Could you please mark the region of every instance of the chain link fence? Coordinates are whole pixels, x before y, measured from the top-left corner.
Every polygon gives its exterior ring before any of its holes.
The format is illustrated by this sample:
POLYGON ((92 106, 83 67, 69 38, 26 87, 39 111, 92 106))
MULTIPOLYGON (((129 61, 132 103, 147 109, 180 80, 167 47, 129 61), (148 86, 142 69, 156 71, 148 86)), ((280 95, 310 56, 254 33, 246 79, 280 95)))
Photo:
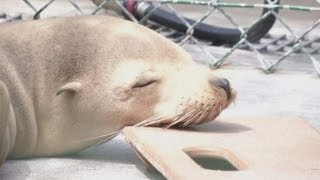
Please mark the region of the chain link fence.
MULTIPOLYGON (((219 0, 169 0, 147 1, 153 3, 152 9, 142 17, 138 18, 124 6, 123 0, 93 0, 96 6, 88 9, 87 4, 89 0, 53 0, 41 1, 41 5, 34 5, 34 1, 30 0, 20 0, 31 10, 28 17, 24 17, 21 13, 10 15, 5 12, 1 13, 1 2, 0 5, 0 20, 2 17, 2 22, 7 22, 22 19, 41 19, 43 14, 55 4, 63 1, 68 4, 76 11, 78 15, 94 15, 99 14, 109 8, 122 13, 128 18, 137 23, 146 24, 150 27, 160 27, 149 23, 149 18, 159 9, 165 9, 170 12, 183 23, 186 28, 183 32, 174 31, 166 35, 171 37, 175 33, 180 36, 175 36, 174 41, 183 46, 188 43, 194 44, 199 47, 203 54, 207 57, 208 63, 212 68, 219 68, 229 60, 229 56, 234 53, 237 49, 246 49, 254 52, 261 68, 266 73, 272 73, 276 72, 281 64, 291 56, 298 53, 303 54, 312 65, 316 73, 320 76, 320 62, 319 58, 320 50, 320 35, 315 36, 311 39, 306 37, 313 32, 319 31, 320 23, 320 6, 306 6, 298 5, 278 4, 278 0, 266 0, 260 3, 230 3, 219 0), (219 14, 237 30, 240 32, 239 40, 234 43, 223 45, 229 47, 227 51, 223 55, 218 57, 211 52, 207 50, 208 43, 195 37, 195 28, 215 13, 219 14), (274 17, 279 24, 286 30, 290 37, 289 40, 287 35, 277 37, 272 39, 266 44, 262 44, 258 42, 252 42, 248 37, 248 33, 254 29, 260 23, 270 16, 274 17), (283 17, 277 11, 286 10, 300 12, 315 12, 319 15, 312 25, 300 32, 296 32, 294 25, 289 25, 283 17), (267 10, 261 17, 257 16, 254 22, 246 28, 237 22, 234 16, 225 11, 226 8, 238 8, 250 10, 255 9, 260 9, 267 10), (207 7, 202 16, 195 19, 190 23, 175 6, 177 4, 187 5, 190 7, 200 6, 207 7), (277 45, 276 51, 282 53, 274 59, 267 59, 264 53, 268 52, 270 45, 277 45), (281 44, 281 40, 286 40, 281 44)), ((265 38, 271 37, 268 34, 265 38)))

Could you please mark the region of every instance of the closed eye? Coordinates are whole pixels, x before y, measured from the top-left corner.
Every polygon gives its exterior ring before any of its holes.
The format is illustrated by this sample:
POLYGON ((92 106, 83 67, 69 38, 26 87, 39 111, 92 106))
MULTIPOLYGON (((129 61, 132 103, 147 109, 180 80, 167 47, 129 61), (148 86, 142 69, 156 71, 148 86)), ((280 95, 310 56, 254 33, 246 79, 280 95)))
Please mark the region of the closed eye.
POLYGON ((150 80, 142 80, 136 83, 132 88, 141 88, 146 87, 155 83, 159 81, 158 80, 152 79, 150 80))

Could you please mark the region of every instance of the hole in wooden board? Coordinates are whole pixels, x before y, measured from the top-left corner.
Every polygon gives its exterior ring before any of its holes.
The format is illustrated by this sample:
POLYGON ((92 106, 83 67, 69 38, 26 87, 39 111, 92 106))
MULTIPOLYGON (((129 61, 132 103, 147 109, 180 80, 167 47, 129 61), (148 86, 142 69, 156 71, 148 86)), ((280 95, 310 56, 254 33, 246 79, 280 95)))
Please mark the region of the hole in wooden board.
POLYGON ((202 156, 196 157, 192 157, 190 156, 196 163, 206 169, 212 170, 229 171, 238 171, 238 169, 232 165, 229 161, 223 158, 219 157, 202 156))
POLYGON ((226 171, 236 171, 243 170, 247 168, 247 165, 240 159, 234 154, 230 151, 226 149, 218 148, 213 149, 194 147, 190 147, 192 148, 185 148, 183 151, 196 163, 205 169, 211 170, 226 171))

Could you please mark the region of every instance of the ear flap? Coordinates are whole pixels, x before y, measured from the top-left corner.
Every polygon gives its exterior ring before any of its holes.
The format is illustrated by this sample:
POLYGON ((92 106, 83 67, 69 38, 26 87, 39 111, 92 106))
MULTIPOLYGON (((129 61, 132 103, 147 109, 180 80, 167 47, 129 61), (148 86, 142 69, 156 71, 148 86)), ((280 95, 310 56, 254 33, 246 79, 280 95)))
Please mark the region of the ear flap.
POLYGON ((80 90, 82 86, 80 82, 72 82, 68 83, 64 85, 57 91, 56 95, 59 95, 64 92, 70 92, 74 93, 80 90))

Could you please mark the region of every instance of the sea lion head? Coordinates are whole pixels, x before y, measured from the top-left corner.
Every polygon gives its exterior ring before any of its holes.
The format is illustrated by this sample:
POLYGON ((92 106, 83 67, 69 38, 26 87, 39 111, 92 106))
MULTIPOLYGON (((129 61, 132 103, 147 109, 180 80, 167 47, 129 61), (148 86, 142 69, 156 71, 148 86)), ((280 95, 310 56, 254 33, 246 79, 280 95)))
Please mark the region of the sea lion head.
POLYGON ((124 104, 123 107, 131 107, 127 110, 128 116, 128 124, 133 125, 146 126, 148 125, 166 127, 177 126, 183 127, 191 125, 204 123, 215 119, 229 104, 235 100, 236 92, 231 86, 227 79, 218 77, 207 67, 194 63, 189 56, 185 56, 180 59, 167 60, 163 56, 157 60, 143 61, 138 60, 129 62, 121 63, 118 70, 112 75, 115 88, 114 95, 124 104))

